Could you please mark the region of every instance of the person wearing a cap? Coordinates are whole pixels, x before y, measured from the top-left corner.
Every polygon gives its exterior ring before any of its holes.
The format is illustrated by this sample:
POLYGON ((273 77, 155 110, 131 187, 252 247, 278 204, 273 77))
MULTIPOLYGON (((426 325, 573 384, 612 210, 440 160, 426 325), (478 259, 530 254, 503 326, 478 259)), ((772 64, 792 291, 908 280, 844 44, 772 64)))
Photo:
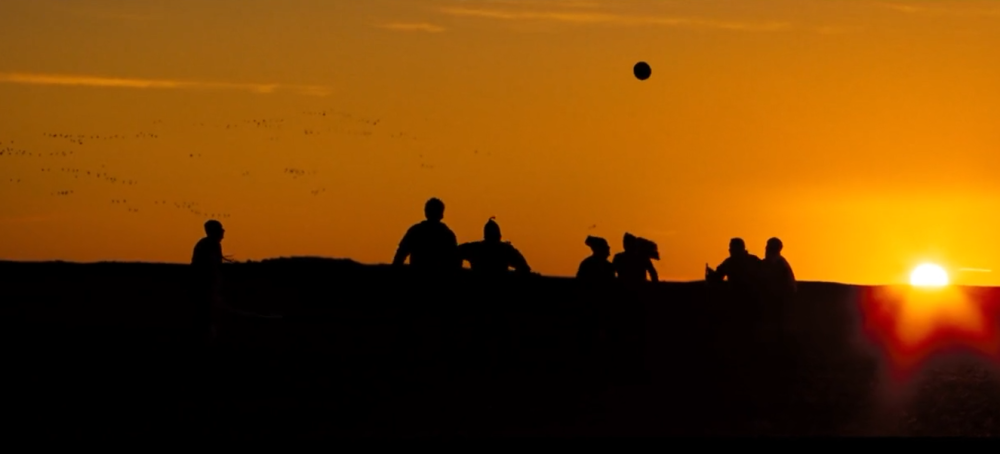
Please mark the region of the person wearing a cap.
POLYGON ((593 254, 581 262, 576 275, 577 279, 583 280, 589 282, 612 282, 616 277, 614 265, 607 259, 610 257, 610 247, 608 243, 604 238, 592 236, 588 236, 585 241, 586 245, 591 248, 593 254))

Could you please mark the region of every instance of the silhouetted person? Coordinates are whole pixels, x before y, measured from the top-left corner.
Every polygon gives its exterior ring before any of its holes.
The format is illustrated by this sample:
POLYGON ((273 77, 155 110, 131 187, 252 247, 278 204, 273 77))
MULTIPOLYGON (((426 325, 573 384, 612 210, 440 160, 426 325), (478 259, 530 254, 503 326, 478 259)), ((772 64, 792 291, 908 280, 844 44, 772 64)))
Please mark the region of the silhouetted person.
POLYGON ((789 263, 781 254, 783 248, 783 244, 779 238, 770 238, 766 244, 765 257, 762 262, 761 271, 761 276, 770 294, 777 296, 786 296, 796 292, 797 286, 794 274, 789 263))
POLYGON ((225 230, 220 222, 216 220, 209 220, 203 225, 207 236, 198 241, 193 252, 191 264, 194 274, 195 307, 193 307, 195 328, 200 336, 205 336, 205 340, 210 336, 213 325, 213 308, 217 306, 221 288, 221 265, 227 259, 223 256, 221 242, 224 237, 225 230))
POLYGON ((745 242, 740 238, 734 238, 730 240, 729 251, 730 256, 721 263, 716 270, 713 270, 706 264, 706 280, 717 282, 725 280, 737 285, 744 286, 753 285, 759 275, 761 260, 755 255, 749 253, 745 246, 745 242))
POLYGON ((576 277, 584 281, 597 283, 610 282, 614 280, 616 275, 614 266, 608 259, 610 255, 610 247, 608 243, 604 238, 588 236, 585 241, 586 245, 592 249, 592 255, 581 261, 576 277))
POLYGON ((610 246, 604 238, 592 236, 588 236, 584 242, 592 251, 592 255, 586 258, 580 263, 576 276, 577 280, 583 284, 581 287, 580 312, 582 316, 580 338, 588 356, 598 353, 601 348, 606 346, 611 332, 619 318, 616 313, 617 306, 610 302, 619 302, 620 296, 614 293, 616 276, 614 265, 608 259, 610 255, 610 246))
POLYGON ((492 275, 505 275, 511 267, 518 273, 529 274, 531 269, 522 254, 508 242, 501 241, 502 235, 499 227, 493 217, 484 225, 484 240, 480 241, 465 243, 458 247, 459 258, 463 261, 469 261, 472 271, 492 275))
POLYGON ((410 266, 421 271, 430 271, 437 272, 461 269, 461 260, 459 259, 457 238, 450 228, 442 222, 445 207, 443 202, 435 197, 426 202, 424 209, 426 220, 412 226, 403 237, 396 252, 393 262, 395 266, 403 265, 408 257, 410 266))
POLYGON ((791 267, 787 261, 781 254, 783 247, 781 240, 777 238, 772 238, 767 241, 765 256, 761 264, 761 271, 760 275, 764 299, 764 309, 767 319, 766 324, 770 326, 770 331, 766 333, 764 339, 776 343, 784 348, 790 347, 788 336, 794 332, 794 318, 795 306, 791 304, 793 297, 797 290, 796 281, 791 267))
MULTIPOLYGON (((616 254, 613 260, 613 265, 617 273, 618 278, 624 282, 646 282, 648 273, 650 281, 658 282, 658 274, 653 265, 651 260, 655 251, 649 248, 650 242, 636 237, 629 233, 625 233, 623 240, 623 245, 624 251, 616 254)), ((658 253, 654 257, 658 258, 658 253)))

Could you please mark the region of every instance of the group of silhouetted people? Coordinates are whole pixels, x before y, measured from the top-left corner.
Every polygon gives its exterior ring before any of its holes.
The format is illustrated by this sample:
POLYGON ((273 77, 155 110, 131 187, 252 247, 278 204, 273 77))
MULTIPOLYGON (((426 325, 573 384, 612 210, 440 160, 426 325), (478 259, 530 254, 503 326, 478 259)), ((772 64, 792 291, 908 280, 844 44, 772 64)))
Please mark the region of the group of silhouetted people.
MULTIPOLYGON (((441 200, 433 198, 426 202, 424 209, 425 220, 409 228, 400 242, 392 263, 396 266, 403 266, 409 258, 410 267, 421 271, 436 272, 460 269, 468 261, 472 271, 489 275, 505 274, 512 269, 519 273, 530 273, 531 269, 523 255, 509 242, 502 241, 501 229, 493 217, 484 226, 483 240, 459 244, 453 231, 443 222, 445 206, 441 200)), ((623 240, 623 250, 611 259, 611 248, 604 238, 588 236, 584 242, 592 251, 592 255, 582 261, 575 276, 579 279, 596 282, 618 280, 625 282, 660 281, 652 260, 659 260, 658 246, 650 240, 625 233, 623 240)), ((739 286, 756 285, 763 282, 771 289, 794 292, 796 288, 795 278, 789 263, 781 254, 783 244, 779 238, 768 239, 764 260, 747 251, 744 241, 740 238, 732 238, 729 247, 729 256, 714 270, 706 264, 705 279, 710 282, 728 281, 739 286)), ((217 285, 219 265, 227 259, 222 255, 221 243, 225 232, 220 222, 212 220, 205 223, 206 237, 197 242, 191 262, 196 272, 199 285, 208 293, 217 285)))
POLYGON ((433 198, 426 202, 424 209, 426 219, 410 228, 400 242, 392 264, 401 267, 409 257, 409 263, 412 268, 425 272, 445 272, 462 268, 464 262, 469 262, 471 271, 488 275, 506 274, 512 267, 515 272, 527 274, 531 272, 531 268, 521 253, 512 244, 503 241, 499 226, 492 217, 484 227, 484 240, 459 244, 455 235, 443 221, 445 206, 441 200, 433 198))
MULTIPOLYGON (((426 219, 409 228, 400 242, 392 263, 395 267, 404 265, 408 258, 410 267, 421 272, 438 273, 461 269, 466 260, 474 273, 490 276, 506 275, 511 269, 520 274, 531 274, 531 269, 524 257, 512 244, 503 241, 500 229, 494 218, 490 218, 484 227, 484 240, 459 244, 453 231, 443 222, 445 206, 441 200, 433 198, 426 202, 424 209, 426 219)), ((796 281, 790 265, 781 254, 783 243, 777 238, 768 239, 764 260, 747 251, 744 241, 734 237, 729 244, 729 256, 714 270, 706 264, 705 279, 709 282, 727 281, 739 288, 755 288, 764 290, 772 294, 790 294, 796 292, 796 281)), ((604 238, 588 236, 585 243, 592 251, 592 255, 583 260, 576 275, 579 280, 594 283, 619 282, 629 284, 660 280, 651 260, 659 260, 658 246, 650 240, 625 233, 623 240, 623 250, 610 260, 611 248, 604 238)), ((194 248, 191 264, 195 272, 196 311, 200 326, 210 325, 211 312, 219 300, 220 265, 229 259, 223 255, 221 244, 225 231, 219 221, 211 220, 204 224, 206 235, 194 248)))
POLYGON ((763 260, 747 251, 744 241, 740 238, 732 238, 729 245, 729 256, 714 270, 706 264, 705 273, 705 280, 711 282, 718 282, 726 280, 741 288, 755 288, 766 292, 771 295, 787 295, 797 292, 795 276, 789 263, 781 254, 783 247, 782 241, 777 238, 772 238, 767 241, 765 249, 765 256, 763 260))
POLYGON ((651 260, 659 260, 658 246, 649 240, 625 233, 623 240, 623 251, 615 255, 610 262, 610 247, 607 241, 603 238, 592 236, 587 237, 585 243, 592 251, 592 255, 581 262, 576 277, 584 281, 597 283, 610 282, 617 278, 623 282, 630 283, 652 281, 659 282, 658 274, 651 260))

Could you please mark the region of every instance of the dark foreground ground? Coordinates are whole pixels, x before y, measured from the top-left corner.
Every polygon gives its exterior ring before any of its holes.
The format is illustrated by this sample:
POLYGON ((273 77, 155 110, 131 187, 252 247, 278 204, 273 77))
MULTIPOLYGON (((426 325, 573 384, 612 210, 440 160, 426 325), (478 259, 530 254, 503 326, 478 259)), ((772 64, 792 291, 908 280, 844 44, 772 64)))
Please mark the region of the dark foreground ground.
POLYGON ((771 316, 721 289, 710 289, 701 284, 661 284, 639 291, 585 289, 570 279, 535 278, 485 282, 468 275, 449 283, 422 281, 390 269, 337 261, 285 260, 226 266, 229 303, 257 313, 282 313, 283 319, 228 318, 221 328, 219 342, 207 352, 185 343, 186 269, 182 266, 142 264, 0 264, 0 285, 6 336, 7 424, 23 435, 55 437, 103 437, 142 436, 250 438, 411 435, 1000 435, 1000 375, 984 360, 954 354, 941 358, 906 386, 886 381, 880 351, 861 334, 856 287, 806 282, 785 321, 792 329, 783 343, 768 336, 771 316))

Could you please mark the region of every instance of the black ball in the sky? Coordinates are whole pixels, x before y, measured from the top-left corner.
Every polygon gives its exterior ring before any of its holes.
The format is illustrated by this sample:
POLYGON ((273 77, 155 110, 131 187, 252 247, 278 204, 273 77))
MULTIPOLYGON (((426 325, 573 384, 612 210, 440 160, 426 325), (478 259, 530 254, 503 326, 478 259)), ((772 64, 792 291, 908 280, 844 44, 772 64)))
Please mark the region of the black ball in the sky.
POLYGON ((645 62, 642 61, 635 64, 633 71, 636 78, 640 80, 645 80, 649 78, 651 74, 651 69, 649 65, 645 62))

